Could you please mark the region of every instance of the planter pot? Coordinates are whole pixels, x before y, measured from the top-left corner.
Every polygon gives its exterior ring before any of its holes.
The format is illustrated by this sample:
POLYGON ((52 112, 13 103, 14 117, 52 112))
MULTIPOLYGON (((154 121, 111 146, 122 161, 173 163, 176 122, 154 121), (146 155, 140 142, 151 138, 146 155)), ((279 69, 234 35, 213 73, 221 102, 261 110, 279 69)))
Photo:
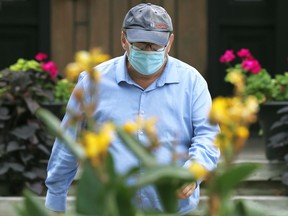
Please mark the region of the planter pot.
POLYGON ((288 153, 288 101, 273 101, 269 102, 266 102, 260 105, 260 109, 258 117, 261 128, 262 128, 265 142, 265 152, 267 160, 280 160, 280 161, 284 160, 284 156, 288 153))

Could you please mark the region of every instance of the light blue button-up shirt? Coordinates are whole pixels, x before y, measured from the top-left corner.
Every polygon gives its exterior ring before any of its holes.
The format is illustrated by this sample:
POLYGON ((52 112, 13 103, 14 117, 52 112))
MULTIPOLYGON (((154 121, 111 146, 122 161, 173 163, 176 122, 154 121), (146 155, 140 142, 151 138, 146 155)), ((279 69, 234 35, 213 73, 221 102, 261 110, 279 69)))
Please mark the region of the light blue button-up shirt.
MULTIPOLYGON (((196 160, 210 170, 215 168, 220 156, 219 150, 214 146, 213 141, 219 131, 219 127, 210 124, 208 118, 211 107, 211 97, 207 87, 207 83, 198 71, 194 68, 172 57, 168 56, 168 60, 164 70, 160 77, 145 89, 136 84, 129 76, 127 72, 126 61, 126 52, 123 56, 112 59, 97 66, 98 71, 102 74, 99 86, 99 94, 98 105, 94 113, 95 120, 100 124, 107 121, 112 121, 118 125, 122 125, 128 121, 135 121, 137 116, 141 116, 144 120, 150 117, 156 117, 158 120, 156 125, 158 136, 161 146, 154 154, 160 163, 170 163, 172 159, 172 148, 176 148, 176 152, 180 154, 187 154, 186 158, 179 159, 178 164, 181 166, 188 166, 192 160, 196 160)), ((64 211, 66 208, 66 198, 69 187, 75 176, 78 166, 75 158, 68 149, 60 140, 56 139, 48 165, 48 173, 46 184, 48 189, 46 199, 46 207, 55 211, 64 211)), ((120 173, 123 173, 129 169, 140 164, 137 159, 117 138, 112 144, 111 152, 114 158, 116 170, 120 173)), ((161 210, 160 202, 155 192, 152 187, 146 187, 139 192, 136 205, 146 208, 157 210, 161 210)), ((185 213, 192 211, 197 207, 199 200, 199 185, 193 194, 188 198, 179 200, 179 211, 185 213)), ((84 91, 88 91, 89 81, 88 75, 82 72, 76 87, 82 87, 84 91)), ((73 96, 72 96, 69 101, 67 108, 76 111, 80 108, 73 96)), ((147 141, 143 132, 139 131, 137 135, 139 140, 144 143, 147 141)), ((67 131, 74 137, 76 137, 75 129, 71 128, 67 131)), ((70 119, 67 113, 62 122, 62 126, 70 119)))

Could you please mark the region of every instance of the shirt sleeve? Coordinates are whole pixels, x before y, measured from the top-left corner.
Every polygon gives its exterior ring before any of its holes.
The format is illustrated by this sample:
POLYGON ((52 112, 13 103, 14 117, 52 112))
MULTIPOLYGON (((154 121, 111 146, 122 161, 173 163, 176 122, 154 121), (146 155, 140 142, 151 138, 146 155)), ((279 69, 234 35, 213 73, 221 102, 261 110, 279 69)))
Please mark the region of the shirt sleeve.
POLYGON ((77 170, 77 161, 65 144, 58 139, 56 139, 51 156, 49 160, 47 171, 47 178, 45 182, 48 189, 47 191, 45 204, 48 209, 55 211, 61 211, 61 212, 66 210, 66 201, 68 190, 76 174, 77 170))
MULTIPOLYGON (((56 138, 54 143, 48 164, 47 171, 47 177, 45 183, 48 190, 46 195, 45 206, 49 209, 53 211, 57 211, 61 212, 66 211, 66 204, 67 194, 70 186, 77 172, 78 167, 78 163, 77 159, 66 145, 60 139, 56 138)), ((80 124, 72 126, 67 126, 71 115, 67 112, 64 117, 61 123, 61 127, 66 131, 64 132, 73 138, 76 139, 78 129, 80 124)), ((80 105, 73 96, 73 92, 67 105, 67 110, 74 112, 80 112, 80 105)), ((75 88, 82 88, 81 76, 78 83, 75 88)))
MULTIPOLYGON (((193 136, 191 140, 191 145, 189 149, 189 159, 184 166, 187 167, 193 162, 191 161, 196 161, 202 165, 208 170, 210 171, 216 168, 218 161, 220 157, 220 152, 219 148, 215 146, 214 141, 216 137, 220 130, 218 125, 214 125, 210 123, 209 118, 209 113, 211 109, 212 105, 212 101, 207 85, 205 81, 201 82, 201 81, 197 83, 197 90, 192 92, 194 92, 192 100, 192 118, 193 132, 193 136)), ((199 181, 198 184, 202 181, 199 181)))

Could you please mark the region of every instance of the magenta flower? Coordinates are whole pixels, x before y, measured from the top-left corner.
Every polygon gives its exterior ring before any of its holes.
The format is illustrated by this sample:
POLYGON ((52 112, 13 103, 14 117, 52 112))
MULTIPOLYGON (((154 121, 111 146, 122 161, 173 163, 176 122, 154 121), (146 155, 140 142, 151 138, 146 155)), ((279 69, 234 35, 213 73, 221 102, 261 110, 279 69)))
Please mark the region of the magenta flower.
POLYGON ((36 60, 41 61, 45 60, 47 58, 47 54, 40 52, 35 56, 35 58, 36 60))
POLYGON ((234 51, 232 50, 226 50, 224 54, 220 57, 220 62, 223 63, 227 63, 233 61, 235 58, 234 51))
POLYGON ((57 67, 53 61, 47 61, 49 62, 42 63, 41 67, 42 67, 43 70, 49 74, 52 79, 54 79, 56 76, 58 72, 58 68, 57 67))
POLYGON ((262 68, 258 61, 259 60, 253 59, 245 59, 247 60, 243 60, 241 67, 246 70, 252 72, 254 74, 258 74, 262 68))
POLYGON ((249 49, 241 48, 243 49, 240 49, 237 53, 237 55, 241 58, 249 59, 253 58, 252 54, 251 54, 249 49))

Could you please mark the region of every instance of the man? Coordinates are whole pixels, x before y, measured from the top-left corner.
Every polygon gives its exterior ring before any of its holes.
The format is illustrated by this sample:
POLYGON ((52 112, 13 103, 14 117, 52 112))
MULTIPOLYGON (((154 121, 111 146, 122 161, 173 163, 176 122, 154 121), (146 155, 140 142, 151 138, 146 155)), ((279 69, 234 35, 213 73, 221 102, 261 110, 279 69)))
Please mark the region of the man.
MULTIPOLYGON (((148 3, 135 6, 125 15, 121 37, 121 44, 125 52, 123 56, 112 59, 97 66, 97 70, 101 73, 101 79, 99 85, 98 105, 94 113, 95 120, 100 124, 111 120, 118 125, 122 125, 126 122, 135 120, 135 116, 140 116, 144 119, 151 117, 158 117, 157 129, 161 145, 155 154, 160 163, 169 163, 172 159, 172 153, 166 145, 176 143, 176 153, 189 155, 189 161, 182 159, 177 162, 182 166, 188 166, 193 159, 200 163, 208 170, 214 169, 219 159, 219 150, 214 146, 213 141, 219 130, 218 126, 210 125, 208 117, 211 106, 211 99, 206 82, 196 69, 168 55, 174 39, 172 22, 170 16, 162 7, 148 3)), ((77 162, 65 145, 56 139, 48 166, 48 176, 46 182, 48 189, 46 200, 46 207, 55 211, 65 211, 65 207, 67 192, 77 170, 77 162)), ((115 161, 116 171, 123 173, 133 167, 138 165, 137 159, 118 141, 114 141, 110 150, 115 161)), ((192 183, 179 188, 179 211, 183 213, 191 212, 196 208, 199 201, 199 185, 192 183)), ((141 198, 136 200, 136 204, 142 207, 162 211, 156 194, 154 190, 148 187, 141 191, 141 198)), ((88 75, 82 74, 79 79, 77 86, 85 89, 88 82, 88 75)), ((77 103, 72 96, 67 106, 74 111, 77 103)), ((145 135, 139 130, 137 138, 145 144, 145 135)), ((67 114, 62 123, 68 122, 67 114)), ((75 132, 70 133, 75 136, 75 132)))

